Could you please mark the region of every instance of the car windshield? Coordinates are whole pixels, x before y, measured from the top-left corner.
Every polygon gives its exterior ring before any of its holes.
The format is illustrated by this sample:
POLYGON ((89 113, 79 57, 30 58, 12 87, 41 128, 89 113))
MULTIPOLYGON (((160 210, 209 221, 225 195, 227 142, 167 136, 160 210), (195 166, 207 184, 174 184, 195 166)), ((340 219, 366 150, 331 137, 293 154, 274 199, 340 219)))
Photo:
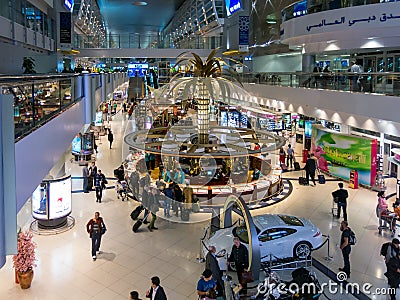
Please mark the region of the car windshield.
POLYGON ((301 220, 296 217, 293 216, 279 215, 280 218, 285 224, 293 226, 304 226, 304 225, 301 221, 301 220))
POLYGON ((248 237, 248 233, 247 229, 246 224, 243 224, 243 225, 236 227, 232 230, 234 237, 238 237, 241 242, 247 244, 249 243, 248 237))

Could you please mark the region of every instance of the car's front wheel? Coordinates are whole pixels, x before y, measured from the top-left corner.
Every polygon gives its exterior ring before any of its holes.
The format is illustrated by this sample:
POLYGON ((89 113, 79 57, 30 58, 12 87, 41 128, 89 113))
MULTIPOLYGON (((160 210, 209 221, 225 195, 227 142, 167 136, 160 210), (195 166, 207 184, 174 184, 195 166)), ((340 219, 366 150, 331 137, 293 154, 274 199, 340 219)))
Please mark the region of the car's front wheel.
POLYGON ((303 241, 298 243, 297 243, 293 250, 293 256, 296 258, 302 259, 306 259, 310 257, 311 255, 311 251, 312 247, 310 243, 303 241))

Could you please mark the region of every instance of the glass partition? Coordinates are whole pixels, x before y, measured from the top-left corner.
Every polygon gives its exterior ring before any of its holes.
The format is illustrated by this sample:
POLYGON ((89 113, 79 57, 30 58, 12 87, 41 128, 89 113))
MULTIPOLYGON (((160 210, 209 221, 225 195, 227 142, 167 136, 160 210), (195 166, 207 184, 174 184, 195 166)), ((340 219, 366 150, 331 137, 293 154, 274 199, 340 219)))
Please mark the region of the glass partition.
POLYGON ((13 95, 14 101, 14 113, 15 139, 21 138, 39 126, 40 126, 58 114, 64 109, 81 99, 81 93, 76 93, 77 97, 75 97, 73 91, 75 91, 80 77, 73 75, 55 75, 51 76, 22 76, 14 77, 0 76, 0 85, 2 88, 1 92, 4 94, 9 94, 13 95))

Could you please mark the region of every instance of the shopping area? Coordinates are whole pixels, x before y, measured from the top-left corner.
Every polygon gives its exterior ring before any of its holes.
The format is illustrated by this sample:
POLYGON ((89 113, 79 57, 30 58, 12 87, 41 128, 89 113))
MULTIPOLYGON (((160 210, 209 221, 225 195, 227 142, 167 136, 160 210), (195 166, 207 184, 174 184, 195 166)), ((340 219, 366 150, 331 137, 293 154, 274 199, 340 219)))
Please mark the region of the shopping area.
MULTIPOLYGON (((135 290, 144 298, 152 276, 159 276, 169 299, 198 299, 197 284, 205 268, 205 259, 211 246, 216 247, 219 266, 226 279, 218 299, 255 299, 261 283, 274 295, 262 295, 256 299, 278 299, 265 280, 291 282, 293 271, 303 267, 311 274, 314 286, 333 285, 341 289, 326 289, 307 295, 314 299, 387 299, 387 269, 380 248, 399 234, 392 214, 383 228, 377 214, 378 192, 385 192, 390 212, 400 195, 399 186, 400 143, 397 110, 398 105, 400 56, 385 34, 381 39, 370 36, 370 25, 391 29, 399 17, 398 8, 393 4, 384 4, 373 14, 365 6, 334 11, 337 1, 302 1, 286 8, 282 29, 272 16, 266 18, 270 32, 277 32, 293 52, 283 56, 242 57, 250 72, 240 74, 243 85, 217 80, 215 75, 197 80, 190 73, 178 79, 174 75, 192 69, 176 67, 174 58, 131 59, 132 52, 122 48, 124 35, 101 34, 103 39, 87 39, 85 33, 74 36, 74 42, 85 48, 119 47, 118 52, 84 49, 78 54, 64 49, 58 59, 58 69, 86 71, 76 74, 0 78, 2 88, 0 116, 2 139, 0 173, 5 189, 4 198, 17 199, 17 217, 7 204, 0 212, 5 221, 0 223, 2 242, 0 261, 8 254, 16 253, 15 230, 31 230, 36 247, 36 257, 30 289, 22 289, 10 255, 0 270, 0 295, 2 299, 27 298, 54 299, 128 299, 130 291, 135 290), (347 219, 357 238, 350 255, 351 272, 342 273, 341 222, 332 193, 341 181, 348 192, 347 219), (239 278, 233 265, 226 269, 226 260, 231 251, 233 237, 237 237, 249 252, 248 264, 254 280, 248 284, 246 293, 238 293, 239 278), (108 228, 102 236, 101 251, 93 251, 93 238, 87 231, 87 224, 97 210, 108 228), (317 166, 316 183, 304 179, 308 154, 313 154, 317 166), (374 47, 369 51, 354 39, 348 40, 348 33, 341 35, 344 26, 353 28, 361 39, 374 47), (94 165, 105 175, 105 189, 99 189, 91 171, 94 165), (364 67, 362 75, 354 75, 350 66, 353 60, 364 67), (303 27, 314 35, 303 45, 303 27), (331 39, 335 27, 345 42, 331 39), (294 150, 294 160, 287 159, 289 143, 294 150), (344 49, 365 49, 359 53, 340 51, 340 46, 344 49), (326 30, 329 41, 319 39, 326 30), (174 191, 172 200, 168 195, 170 186, 174 191), (150 204, 148 198, 158 200, 150 204)), ((25 28, 25 42, 54 47, 54 31, 39 26, 51 16, 29 7, 21 11, 12 3, 15 15, 30 19, 17 25, 25 28), (41 30, 26 28, 37 24, 41 30)), ((225 13, 222 1, 207 1, 206 7, 189 11, 206 11, 206 23, 213 27, 225 13), (215 15, 215 6, 221 9, 215 15)), ((75 21, 81 30, 101 8, 81 0, 75 21)), ((187 42, 174 27, 188 20, 187 15, 181 14, 187 3, 166 29, 174 48, 187 42)), ((254 7, 236 11, 226 24, 236 29, 235 22, 265 3, 254 1, 254 7)), ((226 36, 201 36, 201 43, 217 46, 226 36)), ((146 40, 135 34, 133 39, 129 34, 129 48, 138 41, 137 53, 146 40)), ((279 299, 310 299, 287 290, 279 299)), ((152 53, 156 42, 141 51, 152 53)), ((191 49, 199 39, 188 40, 191 49)), ((40 60, 40 69, 51 65, 40 60)), ((230 30, 229 37, 238 35, 235 30, 230 30)), ((186 1, 192 5, 202 5, 197 1, 186 1)), ((233 69, 240 71, 239 65, 232 65, 233 69)))

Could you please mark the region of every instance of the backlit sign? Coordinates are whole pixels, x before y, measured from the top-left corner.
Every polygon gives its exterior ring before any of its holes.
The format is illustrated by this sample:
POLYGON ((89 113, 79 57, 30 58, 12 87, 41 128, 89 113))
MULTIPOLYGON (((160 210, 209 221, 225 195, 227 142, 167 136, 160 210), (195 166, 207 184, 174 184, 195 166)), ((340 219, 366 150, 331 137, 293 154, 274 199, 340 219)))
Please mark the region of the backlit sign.
POLYGON ((72 12, 74 4, 74 0, 64 0, 64 5, 68 10, 68 11, 72 12))
POLYGON ((232 15, 234 13, 242 8, 242 5, 240 0, 225 0, 225 2, 227 14, 228 17, 232 15))

